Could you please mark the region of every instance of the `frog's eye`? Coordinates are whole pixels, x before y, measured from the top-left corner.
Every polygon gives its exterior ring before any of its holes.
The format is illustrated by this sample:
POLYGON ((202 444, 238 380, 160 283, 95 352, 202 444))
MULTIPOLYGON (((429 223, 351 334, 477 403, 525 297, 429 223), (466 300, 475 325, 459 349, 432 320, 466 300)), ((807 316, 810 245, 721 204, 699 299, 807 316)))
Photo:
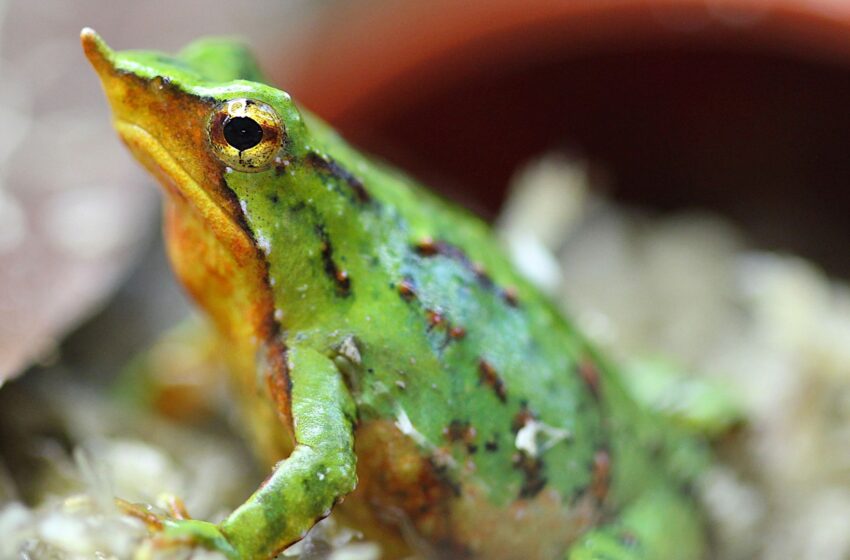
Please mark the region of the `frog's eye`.
POLYGON ((212 113, 209 125, 209 137, 212 148, 218 158, 229 167, 242 171, 260 171, 267 167, 274 158, 281 145, 284 134, 282 123, 276 112, 268 105, 259 101, 248 99, 232 99, 219 104, 212 113))

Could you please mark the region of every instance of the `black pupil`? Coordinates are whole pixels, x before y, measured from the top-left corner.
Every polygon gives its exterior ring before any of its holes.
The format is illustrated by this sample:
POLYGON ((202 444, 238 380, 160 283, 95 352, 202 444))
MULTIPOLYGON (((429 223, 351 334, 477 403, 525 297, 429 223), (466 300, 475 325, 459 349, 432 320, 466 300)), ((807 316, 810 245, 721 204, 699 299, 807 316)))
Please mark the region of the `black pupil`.
POLYGON ((258 123, 252 119, 247 117, 232 117, 224 126, 223 131, 225 139, 231 146, 240 151, 249 149, 260 143, 263 137, 263 133, 262 129, 258 123))

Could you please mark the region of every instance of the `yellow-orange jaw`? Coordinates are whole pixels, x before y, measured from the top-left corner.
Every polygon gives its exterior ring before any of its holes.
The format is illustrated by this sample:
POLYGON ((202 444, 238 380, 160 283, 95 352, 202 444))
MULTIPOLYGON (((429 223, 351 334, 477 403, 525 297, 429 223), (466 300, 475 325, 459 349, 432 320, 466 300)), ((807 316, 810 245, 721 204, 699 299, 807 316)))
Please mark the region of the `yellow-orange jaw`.
MULTIPOLYGON (((112 110, 115 129, 138 161, 159 181, 165 195, 165 224, 166 242, 175 272, 189 292, 228 338, 264 340, 269 334, 273 306, 266 279, 266 264, 246 224, 238 201, 225 182, 226 165, 211 146, 209 128, 224 100, 211 98, 209 89, 196 89, 187 82, 200 80, 178 60, 145 51, 112 51, 93 30, 86 28, 80 33, 83 49, 100 78, 112 110)), ((271 125, 267 143, 279 145, 282 127, 271 125)))
POLYGON ((176 277, 216 327, 240 400, 245 401, 249 424, 257 427, 260 449, 274 448, 281 436, 277 417, 289 418, 287 393, 271 389, 275 401, 257 403, 257 355, 269 355, 262 370, 267 373, 270 386, 287 387, 266 262, 244 218, 238 199, 226 184, 225 177, 230 164, 215 147, 210 133, 225 142, 222 115, 248 116, 265 125, 261 141, 250 155, 257 171, 266 158, 272 160, 283 140, 283 128, 276 113, 257 104, 252 108, 228 102, 229 89, 220 96, 196 74, 191 73, 184 62, 158 53, 139 51, 112 51, 95 32, 87 28, 80 33, 83 49, 100 78, 112 110, 114 128, 136 158, 159 182, 164 193, 164 231, 166 246, 176 277))

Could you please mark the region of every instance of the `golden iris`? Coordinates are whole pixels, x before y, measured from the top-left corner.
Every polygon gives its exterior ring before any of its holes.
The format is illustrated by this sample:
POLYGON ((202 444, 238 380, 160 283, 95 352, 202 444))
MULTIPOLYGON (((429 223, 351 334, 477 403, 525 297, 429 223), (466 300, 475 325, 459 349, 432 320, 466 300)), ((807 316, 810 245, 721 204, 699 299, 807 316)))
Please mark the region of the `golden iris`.
POLYGON ((236 170, 250 172, 263 170, 272 162, 282 143, 284 132, 280 118, 270 106, 260 101, 241 98, 226 101, 218 105, 210 118, 209 135, 211 145, 218 158, 228 166, 236 170))

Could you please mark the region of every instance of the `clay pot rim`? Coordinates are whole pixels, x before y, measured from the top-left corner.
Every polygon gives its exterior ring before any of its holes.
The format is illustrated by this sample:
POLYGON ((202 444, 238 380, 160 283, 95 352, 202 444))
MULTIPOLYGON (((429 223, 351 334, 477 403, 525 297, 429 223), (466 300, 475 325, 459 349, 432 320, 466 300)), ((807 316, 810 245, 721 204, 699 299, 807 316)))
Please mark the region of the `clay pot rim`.
MULTIPOLYGON (((311 80, 299 80, 297 71, 292 90, 331 121, 341 120, 362 106, 379 107, 383 98, 396 100, 428 90, 431 84, 445 84, 496 64, 521 63, 526 60, 570 52, 578 55, 602 52, 622 52, 647 47, 706 48, 773 53, 790 57, 850 66, 850 3, 837 0, 619 0, 488 0, 457 2, 450 0, 406 1, 384 11, 366 12, 361 1, 333 11, 303 47, 311 80), (332 61, 320 58, 321 53, 336 53, 332 61), (339 84, 352 84, 341 90, 339 84)), ((294 81, 291 76, 278 76, 280 84, 294 81)))

